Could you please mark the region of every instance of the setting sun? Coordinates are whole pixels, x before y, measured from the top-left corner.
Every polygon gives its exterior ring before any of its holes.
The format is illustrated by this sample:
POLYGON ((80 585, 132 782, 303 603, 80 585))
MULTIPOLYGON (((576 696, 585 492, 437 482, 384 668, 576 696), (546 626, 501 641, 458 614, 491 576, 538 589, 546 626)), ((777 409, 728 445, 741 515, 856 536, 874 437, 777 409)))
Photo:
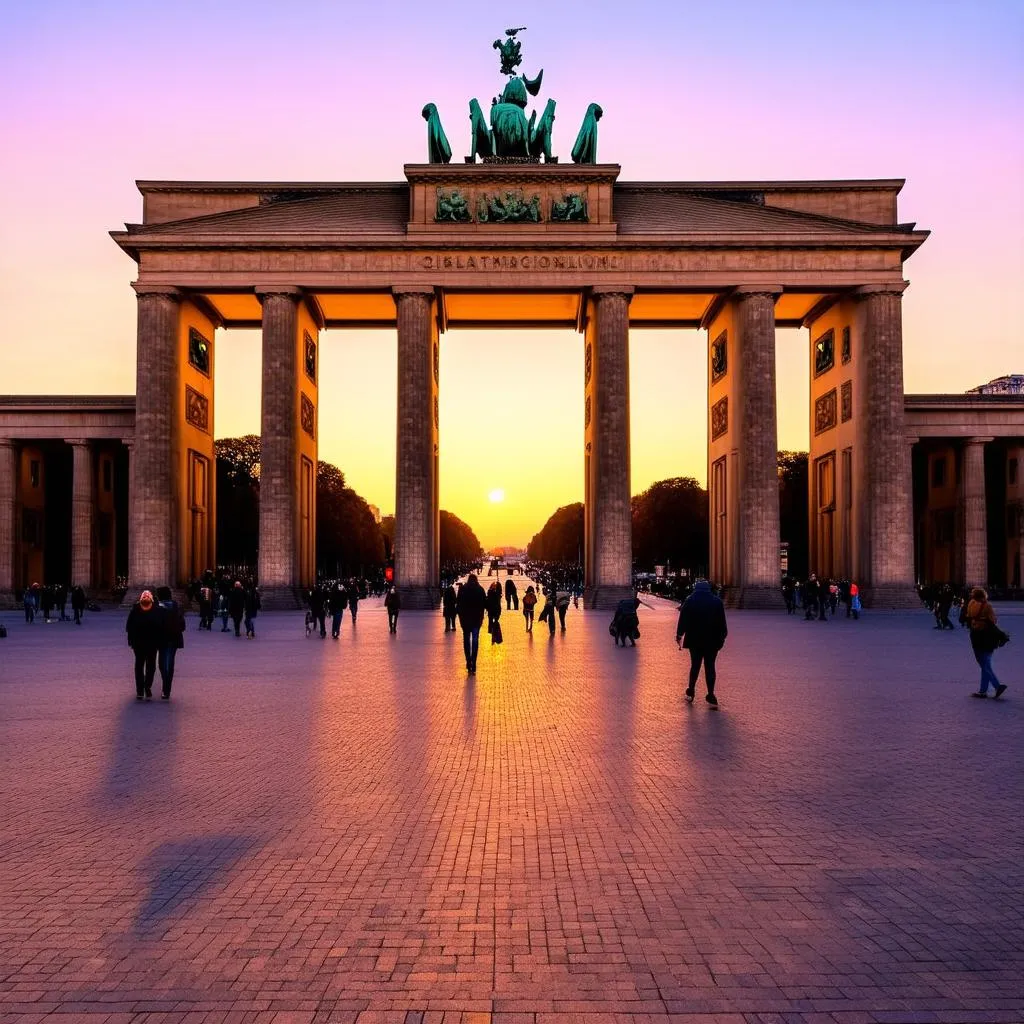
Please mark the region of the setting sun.
POLYGON ((493 503, 499 503, 503 501, 505 497, 505 493, 503 489, 497 488, 489 491, 489 500, 493 503))

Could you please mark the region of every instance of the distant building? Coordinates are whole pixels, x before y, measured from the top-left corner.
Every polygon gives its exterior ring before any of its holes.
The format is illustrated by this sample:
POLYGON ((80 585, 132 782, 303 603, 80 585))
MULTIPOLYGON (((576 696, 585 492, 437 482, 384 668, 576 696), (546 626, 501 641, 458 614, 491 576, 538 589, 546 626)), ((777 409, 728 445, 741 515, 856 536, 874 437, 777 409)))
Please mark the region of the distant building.
POLYGON ((985 384, 969 389, 968 394, 997 395, 1001 394, 1020 395, 1024 394, 1024 374, 1009 374, 995 379, 985 384))

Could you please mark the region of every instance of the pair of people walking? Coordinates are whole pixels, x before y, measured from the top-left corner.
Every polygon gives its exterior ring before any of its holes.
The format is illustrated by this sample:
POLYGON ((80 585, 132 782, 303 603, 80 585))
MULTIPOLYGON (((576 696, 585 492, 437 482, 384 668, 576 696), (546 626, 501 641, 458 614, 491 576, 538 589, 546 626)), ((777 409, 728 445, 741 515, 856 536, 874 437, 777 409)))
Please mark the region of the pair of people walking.
POLYGON ((185 618, 180 606, 174 599, 170 589, 165 586, 157 589, 157 602, 150 590, 143 591, 139 600, 130 611, 126 625, 128 643, 134 654, 134 671, 137 701, 150 700, 157 667, 161 677, 163 700, 169 700, 171 695, 177 651, 184 647, 185 618))

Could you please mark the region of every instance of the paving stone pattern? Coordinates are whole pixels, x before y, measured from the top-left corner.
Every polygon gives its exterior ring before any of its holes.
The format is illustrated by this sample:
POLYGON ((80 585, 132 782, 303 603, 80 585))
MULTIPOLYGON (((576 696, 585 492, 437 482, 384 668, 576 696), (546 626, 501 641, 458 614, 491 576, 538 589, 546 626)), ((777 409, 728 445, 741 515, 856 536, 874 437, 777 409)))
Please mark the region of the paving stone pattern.
POLYGON ((675 649, 672 608, 641 609, 643 636, 635 650, 613 648, 604 613, 571 611, 566 635, 524 637, 521 616, 504 614, 506 644, 482 647, 477 677, 467 683, 458 636, 444 636, 440 614, 404 613, 393 638, 372 600, 336 642, 303 636, 301 613, 261 616, 258 641, 188 631, 172 702, 135 703, 121 612, 90 614, 85 625, 9 623, 0 647, 0 1021, 177 1022, 560 1024, 622 1020, 727 1024, 1024 1021, 1024 852, 1021 841, 1024 735, 1024 614, 1002 619, 1017 640, 997 655, 996 668, 1012 688, 1001 702, 968 699, 977 674, 964 633, 936 633, 922 611, 813 624, 769 612, 734 613, 718 685, 722 711, 681 702, 686 657, 675 649))

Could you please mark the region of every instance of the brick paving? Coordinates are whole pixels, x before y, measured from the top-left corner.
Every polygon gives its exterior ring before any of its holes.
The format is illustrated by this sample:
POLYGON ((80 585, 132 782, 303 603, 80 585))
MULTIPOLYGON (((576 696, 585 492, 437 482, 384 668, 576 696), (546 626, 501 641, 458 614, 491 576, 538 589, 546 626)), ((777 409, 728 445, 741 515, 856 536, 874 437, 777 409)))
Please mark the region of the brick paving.
POLYGON ((355 631, 346 618, 340 642, 303 637, 301 616, 265 614, 257 641, 189 631, 171 703, 135 703, 121 613, 92 614, 84 626, 9 623, 0 649, 0 1022, 81 1021, 96 1024, 395 1022, 403 1024, 563 1024, 620 1020, 714 1024, 1024 1021, 1024 781, 1024 613, 1002 619, 1016 641, 997 655, 997 670, 1012 687, 1002 702, 969 700, 977 675, 963 633, 933 633, 926 613, 866 616, 861 622, 807 623, 775 613, 734 613, 720 677, 721 712, 680 700, 685 659, 674 647, 672 609, 641 610, 643 636, 636 650, 612 647, 605 613, 570 612, 567 635, 523 637, 520 617, 506 612, 504 646, 483 646, 476 679, 466 683, 459 637, 445 637, 439 615, 405 613, 391 638, 381 609, 366 601, 355 631))

